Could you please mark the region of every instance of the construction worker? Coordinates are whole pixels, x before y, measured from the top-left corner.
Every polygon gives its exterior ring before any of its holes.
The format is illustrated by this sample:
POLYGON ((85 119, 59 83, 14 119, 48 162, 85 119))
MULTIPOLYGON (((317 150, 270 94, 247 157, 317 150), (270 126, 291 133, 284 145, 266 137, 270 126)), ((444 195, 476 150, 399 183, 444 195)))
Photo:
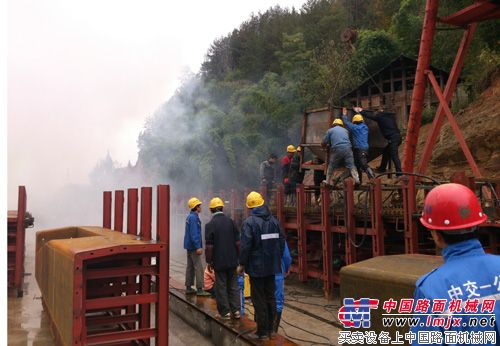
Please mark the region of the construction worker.
POLYGON ((305 172, 301 167, 301 156, 302 150, 301 146, 296 147, 296 152, 291 161, 290 166, 290 171, 289 178, 291 182, 293 188, 298 184, 302 184, 304 179, 305 173, 305 172))
POLYGON ((241 236, 241 247, 239 259, 238 273, 242 274, 245 270, 250 278, 251 290, 251 297, 254 307, 257 326, 256 333, 250 337, 260 339, 271 338, 276 317, 275 275, 281 273, 281 258, 284 251, 285 239, 278 220, 272 216, 270 211, 263 198, 259 193, 253 191, 248 194, 246 201, 247 208, 251 209, 251 215, 243 221, 241 236))
POLYGON ((384 149, 380 166, 376 170, 376 172, 381 173, 386 172, 387 166, 391 159, 393 162, 398 176, 402 176, 400 172, 402 172, 398 149, 402 142, 401 134, 398 126, 396 122, 395 114, 390 112, 385 112, 382 106, 379 111, 374 115, 369 112, 365 111, 360 107, 353 107, 354 111, 371 120, 376 121, 384 138, 389 142, 384 149))
POLYGON ((239 232, 233 220, 225 215, 223 212, 224 203, 221 198, 215 197, 210 202, 209 208, 212 214, 212 219, 205 225, 206 253, 206 261, 215 271, 215 293, 219 317, 224 320, 228 320, 232 318, 240 319, 240 300, 238 282, 236 270, 238 263, 238 254, 240 238, 239 232))
POLYGON ((348 170, 348 172, 343 174, 337 178, 335 184, 340 180, 347 178, 350 174, 354 179, 356 184, 359 184, 359 179, 357 171, 355 168, 352 149, 348 131, 344 128, 344 124, 342 120, 337 118, 333 121, 332 126, 325 135, 322 142, 322 147, 330 146, 330 160, 327 171, 327 180, 324 182, 328 185, 332 185, 334 170, 345 166, 348 170))
POLYGON ((190 212, 186 219, 184 239, 184 248, 187 252, 187 263, 185 279, 186 294, 190 294, 195 293, 200 296, 206 296, 211 295, 203 290, 204 279, 203 275, 204 275, 201 257, 203 251, 202 247, 201 222, 199 218, 202 203, 197 197, 191 197, 188 202, 188 206, 190 212), (195 291, 192 287, 193 283, 196 275, 196 285, 197 289, 195 291))
POLYGON ((274 332, 277 333, 279 326, 284 305, 284 278, 289 274, 292 261, 289 249, 285 240, 285 245, 282 257, 281 258, 281 272, 275 275, 275 279, 276 293, 275 291, 276 299, 276 308, 277 312, 274 327, 274 332))
POLYGON ((263 161, 260 165, 260 181, 261 185, 265 186, 267 191, 267 198, 269 199, 271 195, 271 191, 274 186, 276 174, 275 169, 275 164, 277 157, 274 153, 271 153, 267 160, 263 161))
MULTIPOLYGON (((449 315, 451 319, 455 311, 462 320, 458 325, 453 324, 448 330, 459 332, 491 332, 496 333, 496 343, 466 343, 470 344, 497 344, 500 336, 500 304, 493 305, 498 299, 500 288, 500 256, 486 254, 476 235, 477 226, 487 219, 473 191, 465 186, 458 184, 448 183, 436 187, 429 192, 424 202, 424 209, 420 220, 423 225, 430 230, 433 239, 437 247, 441 248, 445 263, 436 269, 418 279, 414 295, 415 304, 420 299, 429 299, 431 306, 438 299, 446 300, 445 310, 443 314, 437 314, 436 318, 449 315), (492 313, 495 320, 492 324, 491 315, 487 316, 488 323, 482 327, 478 324, 473 326, 468 322, 478 314, 492 313), (477 299, 479 303, 479 310, 471 314, 465 314, 469 305, 468 301, 477 299)), ((412 332, 427 331, 431 330, 443 332, 443 327, 425 327, 428 318, 427 313, 416 326, 412 328, 412 332)), ((444 334, 442 342, 433 342, 434 345, 453 344, 444 340, 444 334)), ((419 345, 418 338, 412 345, 419 345)))
POLYGON ((368 142, 368 137, 369 131, 368 127, 364 122, 364 120, 361 114, 355 114, 352 118, 352 123, 347 116, 347 108, 343 107, 343 114, 342 118, 345 125, 348 128, 352 135, 353 143, 353 151, 354 161, 359 177, 360 185, 362 182, 362 173, 365 172, 370 179, 373 179, 375 176, 372 170, 368 164, 368 151, 369 147, 368 142))
POLYGON ((285 204, 290 205, 293 203, 293 196, 295 192, 295 189, 290 180, 290 170, 292 159, 295 153, 296 153, 296 149, 294 145, 287 145, 287 152, 285 156, 281 160, 281 170, 282 182, 284 186, 285 200, 285 204))

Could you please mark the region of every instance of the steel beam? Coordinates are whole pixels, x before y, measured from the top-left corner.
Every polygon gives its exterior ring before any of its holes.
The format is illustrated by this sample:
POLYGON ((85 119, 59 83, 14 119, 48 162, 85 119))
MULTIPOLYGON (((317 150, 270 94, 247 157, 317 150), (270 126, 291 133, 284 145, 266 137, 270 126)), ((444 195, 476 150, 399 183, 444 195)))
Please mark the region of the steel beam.
POLYGON ((327 187, 322 185, 320 190, 321 196, 321 225, 323 229, 322 234, 322 244, 323 266, 324 288, 323 286, 325 297, 328 298, 332 295, 333 283, 332 244, 332 239, 330 215, 330 193, 327 187))
POLYGON ((355 222, 354 213, 354 184, 352 179, 346 179, 344 182, 345 202, 345 224, 346 234, 345 241, 346 263, 347 265, 352 264, 356 262, 357 254, 356 247, 352 244, 356 242, 355 222))
POLYGON ((127 233, 130 234, 137 235, 137 231, 138 229, 137 225, 138 221, 138 188, 132 188, 127 190, 127 233))
POLYGON ((157 190, 157 240, 166 243, 165 248, 160 253, 157 258, 159 267, 159 274, 157 277, 158 288, 157 289, 160 294, 158 303, 156 307, 156 327, 158 331, 158 345, 168 345, 168 335, 169 323, 168 319, 169 301, 166 293, 169 289, 169 257, 170 235, 170 185, 158 185, 157 190))
POLYGON ((418 229, 417 224, 413 217, 416 212, 416 195, 415 176, 410 176, 403 183, 402 189, 403 193, 404 216, 405 230, 405 252, 408 254, 413 254, 418 253, 418 229))
POLYGON ((474 175, 480 178, 481 174, 477 165, 467 145, 463 136, 443 95, 432 71, 428 70, 426 72, 430 81, 439 100, 440 104, 443 108, 451 127, 456 137, 467 160, 471 168, 474 175))
POLYGON ((426 6, 421 39, 413 92, 407 131, 404 152, 403 170, 406 172, 413 172, 414 168, 414 163, 420 128, 423 105, 425 96, 426 81, 425 71, 429 69, 433 42, 436 27, 436 23, 439 0, 426 0, 426 6))
POLYGON ((299 267, 299 280, 303 282, 307 281, 308 276, 307 274, 308 270, 307 257, 307 234, 305 225, 304 214, 305 209, 304 192, 304 188, 303 184, 299 184, 296 189, 296 209, 297 225, 298 245, 299 267))
POLYGON ((152 187, 141 187, 141 207, 140 234, 141 238, 147 240, 151 240, 152 216, 152 187))
MULTIPOLYGON (((466 54, 469 48, 478 23, 474 23, 468 26, 463 35, 447 82, 444 91, 444 98, 447 104, 451 101, 457 86, 458 80, 462 70, 466 54)), ((417 170, 418 173, 425 174, 429 162, 431 157, 433 148, 441 129, 445 115, 444 109, 441 103, 440 103, 430 129, 427 136, 417 170)))
POLYGON ((129 275, 157 275, 157 270, 156 266, 152 265, 132 265, 127 267, 105 268, 88 269, 86 276, 87 280, 100 279, 104 278, 123 277, 129 275))
POLYGON ((384 239, 385 233, 382 216, 383 203, 382 198, 382 189, 381 178, 374 179, 374 185, 370 186, 371 206, 372 229, 374 229, 375 233, 373 237, 372 242, 373 256, 379 256, 384 255, 385 251, 384 244, 384 239))
POLYGON ((123 224, 124 202, 124 191, 122 190, 116 190, 115 192, 114 217, 114 230, 119 232, 123 232, 123 224))
MULTIPOLYGON (((138 231, 138 188, 131 188, 127 190, 127 234, 137 235, 138 231)), ((132 305, 127 307, 127 313, 131 314, 136 312, 136 306, 132 305)), ((136 283, 136 275, 132 276, 129 276, 127 280, 131 285, 136 283)), ((136 292, 130 287, 127 291, 127 295, 131 295, 136 292)), ((135 324, 128 324, 129 329, 134 328, 135 324)))
POLYGON ((439 19, 440 22, 461 27, 465 27, 470 24, 479 22, 485 20, 500 18, 500 5, 497 1, 496 5, 493 1, 476 1, 475 3, 446 17, 439 19))
POLYGON ((101 309, 109 309, 123 307, 130 305, 137 304, 150 304, 158 301, 158 293, 148 293, 146 294, 142 294, 130 296, 109 297, 89 299, 85 299, 85 307, 86 311, 96 310, 101 309))
POLYGON ((125 341, 130 340, 135 340, 148 339, 154 337, 156 337, 157 333, 156 329, 152 328, 145 329, 141 329, 132 331, 122 331, 107 333, 103 333, 95 335, 89 336, 86 339, 86 345, 100 345, 107 344, 111 342, 125 341))
POLYGON ((16 226, 15 253, 15 265, 14 280, 15 288, 17 292, 17 297, 23 297, 23 288, 24 266, 25 244, 25 219, 27 199, 26 191, 25 186, 19 186, 18 191, 18 204, 16 226))
POLYGON ((277 185, 276 200, 276 212, 278 220, 280 221, 284 228, 285 221, 284 206, 284 187, 281 183, 277 185))
POLYGON ((112 211, 112 192, 110 191, 104 191, 103 194, 103 228, 111 229, 112 211))

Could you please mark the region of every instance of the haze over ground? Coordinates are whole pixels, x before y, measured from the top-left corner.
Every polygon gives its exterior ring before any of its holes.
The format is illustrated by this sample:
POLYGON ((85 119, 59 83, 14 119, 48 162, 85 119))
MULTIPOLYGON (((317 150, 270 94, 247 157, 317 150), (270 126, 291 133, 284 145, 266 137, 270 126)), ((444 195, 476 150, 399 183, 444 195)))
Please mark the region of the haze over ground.
POLYGON ((222 0, 209 2, 199 1, 110 1, 12 0, 8 2, 7 64, 8 116, 8 208, 15 208, 17 201, 17 185, 26 185, 31 203, 42 204, 46 196, 66 184, 79 184, 87 182, 89 171, 109 152, 113 159, 124 165, 137 159, 137 138, 147 117, 172 95, 188 71, 197 72, 212 41, 236 28, 254 12, 263 11, 277 3, 281 6, 300 8, 304 0, 284 0, 241 2, 222 0))

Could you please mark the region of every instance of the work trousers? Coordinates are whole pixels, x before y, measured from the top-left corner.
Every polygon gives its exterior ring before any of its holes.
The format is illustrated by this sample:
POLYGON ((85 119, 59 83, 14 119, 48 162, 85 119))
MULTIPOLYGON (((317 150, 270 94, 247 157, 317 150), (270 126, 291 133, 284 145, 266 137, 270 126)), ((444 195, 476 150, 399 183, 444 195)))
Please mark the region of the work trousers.
POLYGON ((374 178, 374 174, 371 168, 369 167, 368 162, 368 150, 356 148, 353 149, 354 161, 358 172, 360 183, 362 182, 362 173, 365 172, 370 179, 374 178))
POLYGON ((237 275, 236 268, 232 268, 227 270, 215 272, 215 293, 216 297, 217 309, 220 315, 223 316, 230 312, 235 312, 240 310, 240 294, 237 275))
POLYGON ((274 328, 274 322, 276 318, 276 309, 275 286, 275 275, 265 277, 254 277, 250 276, 251 290, 251 297, 255 312, 255 317, 257 325, 257 330, 256 334, 260 336, 265 336, 271 334, 274 328))
POLYGON ((201 256, 196 254, 196 251, 187 251, 187 263, 185 279, 185 285, 187 288, 191 287, 194 283, 195 275, 196 277, 196 288, 199 290, 203 290, 204 280, 204 275, 202 263, 201 256))
POLYGON ((380 169, 381 171, 385 171, 390 159, 393 162, 397 173, 402 171, 401 166, 401 161, 400 163, 398 148, 401 145, 402 141, 401 136, 397 136, 390 139, 388 145, 384 149, 381 162, 380 169))

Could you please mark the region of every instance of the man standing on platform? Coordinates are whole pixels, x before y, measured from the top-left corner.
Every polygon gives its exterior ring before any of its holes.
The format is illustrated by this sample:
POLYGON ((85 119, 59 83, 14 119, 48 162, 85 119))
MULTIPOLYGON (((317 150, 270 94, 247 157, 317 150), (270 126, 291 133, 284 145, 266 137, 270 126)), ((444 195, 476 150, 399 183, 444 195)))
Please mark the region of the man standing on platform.
POLYGON ((203 252, 202 246, 201 225, 201 221, 199 218, 199 213, 201 213, 201 206, 202 202, 196 197, 192 197, 188 202, 188 205, 190 212, 186 219, 184 242, 184 248, 187 252, 187 263, 185 279, 186 294, 191 294, 195 293, 200 296, 208 296, 211 295, 203 290, 204 280, 204 272, 201 259, 201 256, 203 252), (196 284, 197 290, 192 289, 195 279, 196 275, 196 284))
POLYGON ((285 239, 278 220, 272 216, 267 205, 264 205, 264 198, 258 193, 253 191, 247 196, 246 205, 251 210, 251 214, 243 223, 241 237, 241 249, 239 259, 238 273, 245 271, 250 276, 251 290, 251 296, 255 312, 257 327, 257 332, 251 337, 259 339, 271 338, 276 317, 275 276, 282 271, 281 260, 285 245, 285 239))
POLYGON ((205 225, 206 253, 206 260, 209 266, 213 267, 215 271, 215 293, 219 317, 224 320, 228 320, 232 317, 238 319, 240 318, 240 300, 239 289, 236 270, 238 263, 238 254, 240 238, 239 232, 235 224, 232 219, 226 216, 223 212, 224 203, 221 198, 215 197, 210 202, 209 208, 213 216, 211 220, 205 225))

